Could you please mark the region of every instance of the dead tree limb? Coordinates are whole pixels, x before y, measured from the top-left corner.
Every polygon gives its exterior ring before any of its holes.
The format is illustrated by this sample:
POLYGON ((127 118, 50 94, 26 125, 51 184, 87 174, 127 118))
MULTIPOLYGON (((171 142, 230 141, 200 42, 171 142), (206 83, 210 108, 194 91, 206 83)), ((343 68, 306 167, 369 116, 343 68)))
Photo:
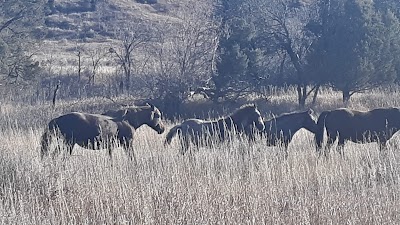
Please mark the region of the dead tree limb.
POLYGON ((55 89, 54 88, 52 103, 52 107, 55 108, 56 100, 57 93, 59 89, 60 85, 61 82, 59 80, 58 82, 55 89))

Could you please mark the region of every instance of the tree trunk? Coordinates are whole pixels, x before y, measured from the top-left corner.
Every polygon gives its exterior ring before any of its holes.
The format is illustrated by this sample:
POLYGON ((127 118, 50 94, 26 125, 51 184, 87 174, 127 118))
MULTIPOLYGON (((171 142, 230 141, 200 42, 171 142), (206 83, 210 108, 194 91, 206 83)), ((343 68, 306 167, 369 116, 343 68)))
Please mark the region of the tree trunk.
POLYGON ((130 91, 130 84, 131 82, 130 75, 129 72, 126 76, 125 86, 126 88, 126 93, 128 93, 129 95, 130 91))
POLYGON ((307 91, 306 86, 308 85, 303 84, 304 79, 303 78, 304 73, 303 68, 300 62, 299 56, 294 51, 291 45, 290 41, 284 45, 284 48, 289 56, 293 65, 295 68, 297 72, 298 80, 297 88, 298 96, 298 103, 300 108, 304 108, 305 106, 306 101, 307 97, 307 91))
POLYGON ((307 96, 307 91, 306 86, 300 85, 302 84, 297 84, 298 101, 298 104, 301 109, 304 109, 305 107, 307 96))
POLYGON ((92 12, 96 11, 96 0, 91 0, 90 3, 90 9, 92 12))
POLYGON ((50 10, 50 14, 54 14, 56 12, 54 4, 54 0, 48 0, 48 6, 50 10))
POLYGON ((81 78, 81 72, 82 68, 81 63, 81 51, 79 50, 77 55, 78 57, 78 79, 80 82, 81 78))
POLYGON ((131 68, 129 67, 130 66, 124 63, 123 66, 125 77, 125 87, 126 93, 129 93, 130 91, 130 84, 131 68))
POLYGON ((57 93, 59 89, 60 85, 61 82, 59 80, 58 82, 55 89, 53 93, 52 103, 52 107, 55 108, 56 103, 57 93))
POLYGON ((318 93, 319 91, 320 85, 317 85, 315 88, 313 97, 312 102, 312 106, 315 106, 317 98, 318 93))
POLYGON ((347 104, 350 100, 351 95, 349 90, 342 90, 342 93, 343 99, 342 99, 344 104, 347 105, 347 104))

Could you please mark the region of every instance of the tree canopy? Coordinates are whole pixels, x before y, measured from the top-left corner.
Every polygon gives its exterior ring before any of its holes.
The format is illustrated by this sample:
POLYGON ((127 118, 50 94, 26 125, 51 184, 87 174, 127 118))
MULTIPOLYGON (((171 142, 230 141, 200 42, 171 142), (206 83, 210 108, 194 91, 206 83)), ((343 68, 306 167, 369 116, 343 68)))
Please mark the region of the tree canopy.
POLYGON ((320 82, 334 87, 343 92, 343 101, 347 102, 354 93, 360 92, 394 80, 396 76, 396 58, 392 53, 398 51, 395 46, 398 46, 399 38, 395 37, 398 30, 398 22, 396 18, 386 12, 380 12, 375 9, 371 1, 355 0, 349 0, 347 1, 341 1, 329 2, 329 4, 321 4, 321 23, 322 31, 317 41, 313 43, 311 53, 309 56, 308 68, 310 73, 316 73, 315 79, 320 82))
POLYGON ((33 54, 31 50, 33 45, 34 39, 32 39, 36 33, 35 28, 39 26, 43 21, 44 16, 45 2, 40 0, 12 0, 8 1, 1 1, 0 4, 0 74, 7 77, 13 82, 20 80, 30 79, 39 71, 38 63, 34 62, 32 58, 33 54))

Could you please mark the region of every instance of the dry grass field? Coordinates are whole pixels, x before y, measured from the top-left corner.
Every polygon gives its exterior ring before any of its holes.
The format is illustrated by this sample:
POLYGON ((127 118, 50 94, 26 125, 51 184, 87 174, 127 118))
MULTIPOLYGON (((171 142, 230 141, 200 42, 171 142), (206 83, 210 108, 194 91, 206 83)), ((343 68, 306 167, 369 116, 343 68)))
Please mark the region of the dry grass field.
MULTIPOLYGON (((328 159, 318 157, 314 150, 313 135, 303 130, 297 133, 289 148, 289 157, 284 159, 280 147, 266 147, 262 139, 251 145, 238 139, 211 148, 203 147, 197 152, 183 156, 178 153, 178 141, 174 140, 170 146, 164 147, 165 134, 159 135, 148 127, 138 129, 134 147, 137 157, 137 163, 131 162, 120 148, 115 148, 115 156, 110 162, 106 150, 90 151, 75 147, 72 157, 62 153, 56 160, 47 159, 41 162, 39 155, 39 143, 41 134, 47 122, 52 118, 70 110, 100 112, 111 107, 97 99, 88 99, 81 102, 61 102, 55 110, 49 105, 27 105, 3 101, 0 108, 0 224, 7 224, 400 224, 400 137, 394 136, 387 151, 380 153, 377 144, 346 144, 344 159, 333 150, 328 159)), ((355 95, 349 108, 366 109, 384 106, 399 106, 400 95, 397 89, 391 90, 376 90, 370 93, 355 95)), ((296 100, 294 92, 273 96, 268 104, 259 106, 265 115, 274 112, 294 109, 296 100)), ((327 89, 321 93, 316 111, 342 106, 339 94, 327 89)), ((174 126, 171 122, 167 122, 168 127, 174 126)))

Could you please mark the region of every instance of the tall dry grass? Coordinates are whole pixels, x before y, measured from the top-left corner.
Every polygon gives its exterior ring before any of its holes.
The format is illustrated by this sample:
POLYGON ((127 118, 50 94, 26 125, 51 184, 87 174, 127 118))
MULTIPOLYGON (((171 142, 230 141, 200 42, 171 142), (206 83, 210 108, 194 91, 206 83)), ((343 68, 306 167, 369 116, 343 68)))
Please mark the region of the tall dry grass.
MULTIPOLYGON (((54 160, 48 159, 41 161, 39 157, 39 139, 45 125, 51 118, 70 110, 69 105, 74 104, 74 110, 97 112, 109 107, 89 98, 84 104, 64 102, 55 111, 48 105, 32 106, 14 103, 5 104, 0 107, 1 126, 0 131, 0 224, 7 224, 223 224, 400 224, 400 181, 399 138, 395 136, 390 142, 387 152, 380 153, 377 144, 358 144, 350 143, 345 146, 345 158, 340 157, 334 150, 328 159, 319 158, 314 150, 313 136, 306 131, 300 130, 289 147, 289 157, 285 160, 280 147, 266 147, 263 140, 259 140, 253 145, 237 140, 209 148, 203 147, 193 154, 182 155, 178 153, 179 143, 176 139, 169 146, 163 147, 164 135, 159 135, 146 126, 138 129, 134 144, 138 163, 129 160, 122 149, 116 147, 112 161, 108 158, 107 151, 91 151, 76 147, 72 156, 62 155, 54 160)), ((373 94, 355 95, 350 107, 367 109, 379 106, 397 106, 398 92, 389 95, 383 90, 376 90, 373 94)), ((274 112, 273 106, 290 109, 295 106, 294 93, 283 93, 272 97, 270 103, 262 109, 265 114, 269 113, 267 106, 274 112)), ((341 106, 339 95, 331 90, 322 93, 317 107, 317 111, 341 106)))

